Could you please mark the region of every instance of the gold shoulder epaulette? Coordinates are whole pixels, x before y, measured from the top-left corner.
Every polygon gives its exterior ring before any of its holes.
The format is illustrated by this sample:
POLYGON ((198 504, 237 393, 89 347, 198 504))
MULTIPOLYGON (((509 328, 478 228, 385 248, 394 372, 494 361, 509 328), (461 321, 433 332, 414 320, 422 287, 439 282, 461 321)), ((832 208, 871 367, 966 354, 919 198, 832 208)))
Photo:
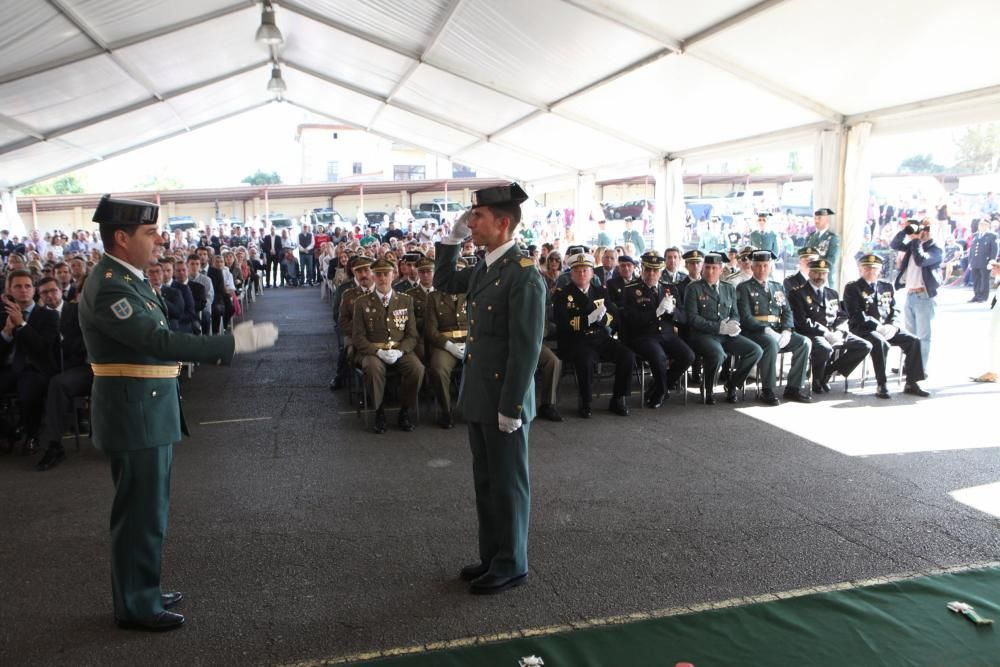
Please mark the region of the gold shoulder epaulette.
POLYGON ((521 268, 529 268, 535 266, 535 262, 532 258, 528 257, 522 257, 519 261, 521 268))

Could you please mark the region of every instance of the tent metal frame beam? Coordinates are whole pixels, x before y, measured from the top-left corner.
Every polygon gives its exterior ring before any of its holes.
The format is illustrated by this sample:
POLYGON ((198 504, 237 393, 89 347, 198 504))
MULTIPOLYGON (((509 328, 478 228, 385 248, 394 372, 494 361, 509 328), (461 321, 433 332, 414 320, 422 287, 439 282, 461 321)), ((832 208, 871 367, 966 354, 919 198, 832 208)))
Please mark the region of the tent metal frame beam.
POLYGON ((12 186, 8 189, 15 190, 88 166, 97 162, 116 157, 187 133, 237 116, 262 107, 274 102, 274 100, 267 100, 220 116, 191 126, 190 128, 174 131, 159 137, 141 142, 131 146, 111 152, 102 156, 61 169, 12 186))
POLYGON ((889 118, 922 111, 931 111, 939 107, 968 102, 987 97, 1000 96, 1000 85, 991 86, 907 103, 845 116, 845 124, 852 125, 862 122, 877 122, 889 118))
POLYGON ((646 37, 656 41, 675 53, 683 53, 683 43, 679 40, 660 31, 642 25, 637 17, 628 15, 610 8, 602 4, 598 5, 588 0, 561 0, 566 4, 597 17, 616 24, 632 32, 646 37))
POLYGON ((750 20, 778 5, 784 4, 788 0, 764 0, 742 11, 721 20, 707 27, 688 37, 682 41, 682 47, 685 51, 692 46, 730 28, 750 20))
POLYGON ((818 122, 789 128, 785 128, 774 131, 737 139, 675 151, 668 154, 665 159, 681 158, 686 159, 699 158, 705 155, 709 155, 730 149, 738 149, 745 146, 749 147, 764 142, 778 140, 789 137, 838 128, 840 125, 827 121, 818 122))
MULTIPOLYGON (((42 133, 36 130, 28 131, 28 126, 22 125, 25 129, 20 131, 30 135, 34 139, 27 139, 0 147, 0 155, 37 143, 51 140, 81 129, 157 104, 163 103, 169 100, 225 81, 264 67, 270 64, 270 60, 263 60, 251 65, 205 80, 163 94, 162 99, 151 97, 123 107, 68 125, 57 128, 47 133, 42 133)), ((19 124, 18 121, 0 116, 0 124, 4 124, 6 119, 19 124)), ((67 142, 68 145, 78 148, 72 144, 67 142)))

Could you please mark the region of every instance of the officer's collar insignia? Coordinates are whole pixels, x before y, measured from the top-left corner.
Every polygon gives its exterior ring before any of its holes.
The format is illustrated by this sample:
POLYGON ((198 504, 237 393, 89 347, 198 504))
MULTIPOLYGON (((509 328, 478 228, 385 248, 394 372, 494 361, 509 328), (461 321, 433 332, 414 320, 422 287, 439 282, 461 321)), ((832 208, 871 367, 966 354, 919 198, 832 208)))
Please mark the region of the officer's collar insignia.
POLYGON ((120 320, 126 320, 134 313, 131 305, 126 298, 122 298, 111 305, 111 309, 116 318, 120 320))
POLYGON ((130 282, 132 281, 132 277, 129 275, 127 274, 123 276, 123 278, 126 282, 130 282))

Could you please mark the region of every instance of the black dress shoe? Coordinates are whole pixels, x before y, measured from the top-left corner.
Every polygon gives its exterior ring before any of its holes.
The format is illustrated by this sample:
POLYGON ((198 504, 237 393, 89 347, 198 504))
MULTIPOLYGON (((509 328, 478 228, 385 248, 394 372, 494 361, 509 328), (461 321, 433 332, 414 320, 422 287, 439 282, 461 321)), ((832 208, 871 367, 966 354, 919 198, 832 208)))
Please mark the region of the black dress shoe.
POLYGON ((885 384, 879 384, 875 393, 875 396, 880 399, 890 399, 891 396, 885 384))
POLYGON ((509 577, 502 577, 487 573, 473 581, 470 585, 470 592, 475 595, 496 594, 520 585, 524 583, 527 579, 528 574, 526 573, 509 577))
POLYGON ((57 465, 66 459, 66 454, 62 447, 49 447, 46 451, 41 460, 36 464, 35 469, 38 471, 46 471, 57 465))
POLYGON ((771 389, 766 389, 762 389, 760 396, 758 397, 758 401, 766 405, 771 406, 777 406, 780 402, 771 389))
POLYGON ((587 419, 591 418, 592 414, 592 407, 588 404, 583 404, 578 409, 578 413, 581 418, 587 419))
POLYGON ((706 395, 704 401, 706 405, 714 405, 716 402, 714 392, 709 391, 706 395))
POLYGON ((409 418, 407 408, 401 408, 399 412, 398 421, 398 425, 401 430, 405 432, 411 432, 416 428, 409 418))
POLYGON ((489 565, 481 562, 480 563, 470 564, 463 567, 460 572, 460 579, 467 581, 472 581, 486 574, 489 570, 489 565))
POLYGON ((377 434, 383 434, 386 430, 386 423, 384 411, 382 409, 378 409, 375 414, 374 424, 373 428, 373 432, 377 434))
POLYGON ((812 392, 815 394, 821 394, 826 393, 821 382, 817 380, 812 380, 812 392))
POLYGON ((119 628, 156 632, 169 631, 182 627, 185 622, 184 616, 168 611, 164 611, 159 613, 156 617, 146 620, 129 620, 115 619, 119 628))
POLYGON ((811 397, 802 390, 797 388, 787 388, 783 394, 783 397, 787 400, 802 403, 811 403, 812 401, 811 397))
POLYGON ((37 452, 38 448, 37 438, 33 436, 28 436, 24 441, 21 447, 20 454, 22 456, 28 456, 33 455, 37 452))
POLYGON ((183 598, 183 594, 180 592, 168 592, 166 593, 161 593, 161 603, 164 608, 170 607, 180 602, 183 598))
POLYGON ((738 399, 737 389, 735 385, 727 383, 725 386, 726 396, 726 402, 733 404, 737 403, 738 399))
POLYGON ((919 385, 915 382, 907 382, 904 387, 903 392, 907 394, 916 396, 921 397, 928 397, 931 395, 926 391, 919 387, 919 385))
POLYGON ((441 428, 446 429, 450 429, 454 428, 454 423, 452 415, 450 412, 445 412, 438 418, 438 424, 441 428))
POLYGON ((670 382, 668 382, 667 387, 669 391, 680 391, 680 382, 677 380, 670 382))
POLYGON ((554 404, 547 404, 539 407, 538 412, 538 416, 553 422, 560 422, 564 421, 563 418, 554 404))
POLYGON ((609 409, 611 412, 620 416, 629 416, 630 412, 625 397, 613 397, 610 402, 609 409))

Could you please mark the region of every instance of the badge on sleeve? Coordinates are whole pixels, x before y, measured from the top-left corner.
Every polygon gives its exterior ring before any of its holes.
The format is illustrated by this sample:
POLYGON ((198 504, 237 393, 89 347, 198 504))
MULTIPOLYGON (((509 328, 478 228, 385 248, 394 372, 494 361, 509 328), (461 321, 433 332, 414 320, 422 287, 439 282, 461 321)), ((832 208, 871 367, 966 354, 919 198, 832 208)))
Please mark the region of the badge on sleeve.
POLYGON ((111 309, 116 318, 122 320, 126 320, 134 313, 131 305, 126 298, 122 298, 111 305, 111 309))

